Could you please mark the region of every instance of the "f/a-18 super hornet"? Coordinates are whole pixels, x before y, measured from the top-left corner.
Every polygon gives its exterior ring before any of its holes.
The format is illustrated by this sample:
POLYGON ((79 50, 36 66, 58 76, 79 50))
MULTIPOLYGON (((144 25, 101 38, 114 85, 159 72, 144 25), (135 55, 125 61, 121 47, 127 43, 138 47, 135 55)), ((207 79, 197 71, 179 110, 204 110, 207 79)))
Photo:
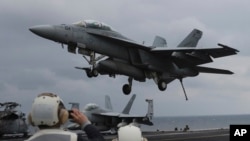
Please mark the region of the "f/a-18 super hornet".
POLYGON ((238 50, 235 49, 222 44, 218 44, 218 47, 208 48, 196 48, 197 43, 202 36, 202 31, 195 29, 176 47, 166 47, 167 44, 165 39, 159 36, 156 36, 152 45, 153 46, 147 46, 143 44, 140 44, 124 36, 106 24, 92 20, 85 20, 71 24, 51 25, 40 25, 31 27, 30 31, 42 37, 61 43, 62 45, 67 44, 69 52, 82 54, 91 67, 83 68, 78 67, 76 68, 85 70, 89 77, 96 76, 99 74, 104 75, 115 76, 116 74, 128 76, 128 84, 123 85, 123 90, 124 94, 130 94, 132 87, 132 79, 143 82, 147 79, 153 79, 158 86, 159 90, 164 91, 169 83, 176 79, 180 80, 184 93, 187 98, 182 82, 183 78, 196 76, 200 73, 231 74, 233 74, 231 71, 222 69, 212 68, 201 66, 203 64, 213 62, 212 58, 217 58, 237 54, 238 50))
MULTIPOLYGON (((111 102, 109 95, 105 97, 105 108, 101 107, 94 103, 91 103, 87 104, 82 112, 86 115, 93 125, 94 125, 101 131, 109 131, 107 130, 115 131, 120 127, 129 124, 133 124, 137 126, 140 124, 150 125, 150 126, 154 124, 151 121, 153 117, 153 100, 151 99, 146 99, 146 102, 148 102, 148 107, 147 114, 142 116, 143 115, 135 115, 129 114, 133 103, 136 97, 135 93, 130 99, 129 101, 121 113, 115 112, 113 110, 111 102)), ((73 130, 74 130, 78 129, 79 125, 77 124, 72 124, 68 126, 68 129, 73 130)), ((75 108, 79 107, 79 103, 71 103, 73 108, 75 108)))
POLYGON ((17 106, 21 106, 21 105, 15 102, 6 102, 4 103, 0 103, 0 109, 4 109, 0 111, 0 137, 4 135, 5 134, 20 134, 20 133, 24 135, 25 136, 27 136, 28 132, 28 127, 25 121, 25 114, 20 111, 17 111, 16 108, 17 106))

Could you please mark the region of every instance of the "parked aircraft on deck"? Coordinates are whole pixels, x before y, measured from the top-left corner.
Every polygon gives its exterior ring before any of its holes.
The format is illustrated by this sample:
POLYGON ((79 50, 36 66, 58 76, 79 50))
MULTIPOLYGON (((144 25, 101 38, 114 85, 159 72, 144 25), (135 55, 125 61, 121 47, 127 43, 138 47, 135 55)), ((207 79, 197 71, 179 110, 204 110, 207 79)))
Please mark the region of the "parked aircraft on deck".
POLYGON ((29 131, 28 130, 28 126, 26 122, 26 117, 24 113, 16 109, 16 107, 21 106, 21 105, 15 102, 7 102, 3 103, 0 103, 0 138, 5 135, 8 134, 23 134, 24 138, 25 137, 27 136, 29 131), (4 110, 1 110, 2 109, 4 110))
MULTIPOLYGON (((146 99, 146 102, 148 102, 148 109, 146 115, 135 115, 129 114, 133 103, 136 97, 135 93, 129 101, 121 113, 115 112, 113 110, 111 102, 109 95, 105 97, 105 108, 101 107, 96 104, 92 103, 87 104, 82 112, 86 115, 93 125, 95 125, 99 130, 104 131, 110 130, 115 131, 120 127, 129 124, 139 125, 140 124, 150 125, 150 126, 154 124, 151 121, 153 117, 153 100, 149 99, 146 99)), ((72 124, 67 128, 73 130, 78 128, 77 124, 72 124)), ((79 103, 69 103, 72 104, 72 108, 79 107, 79 103)))

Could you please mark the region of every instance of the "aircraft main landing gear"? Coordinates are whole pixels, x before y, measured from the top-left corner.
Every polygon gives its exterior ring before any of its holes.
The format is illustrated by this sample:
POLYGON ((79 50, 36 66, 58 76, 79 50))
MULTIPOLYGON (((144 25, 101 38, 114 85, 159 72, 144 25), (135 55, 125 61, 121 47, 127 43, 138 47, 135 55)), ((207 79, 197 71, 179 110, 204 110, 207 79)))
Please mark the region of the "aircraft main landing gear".
POLYGON ((124 84, 123 87, 123 92, 125 95, 129 95, 131 92, 131 86, 128 85, 130 84, 124 84))
POLYGON ((158 85, 159 90, 164 91, 166 90, 167 86, 166 82, 162 80, 159 80, 158 85))
POLYGON ((133 78, 131 77, 129 77, 128 80, 129 83, 128 84, 124 84, 122 90, 123 88, 123 92, 125 95, 129 95, 131 92, 132 86, 132 82, 133 78))

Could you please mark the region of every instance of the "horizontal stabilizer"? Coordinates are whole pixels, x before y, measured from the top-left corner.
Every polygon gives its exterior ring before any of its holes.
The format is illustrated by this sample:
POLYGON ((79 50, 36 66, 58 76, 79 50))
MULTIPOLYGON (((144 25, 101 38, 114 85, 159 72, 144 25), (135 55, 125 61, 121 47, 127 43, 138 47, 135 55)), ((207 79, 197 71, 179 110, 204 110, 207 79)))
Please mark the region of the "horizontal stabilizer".
POLYGON ((232 74, 234 73, 228 70, 213 68, 211 68, 198 66, 196 67, 199 72, 204 73, 208 73, 223 74, 232 74))

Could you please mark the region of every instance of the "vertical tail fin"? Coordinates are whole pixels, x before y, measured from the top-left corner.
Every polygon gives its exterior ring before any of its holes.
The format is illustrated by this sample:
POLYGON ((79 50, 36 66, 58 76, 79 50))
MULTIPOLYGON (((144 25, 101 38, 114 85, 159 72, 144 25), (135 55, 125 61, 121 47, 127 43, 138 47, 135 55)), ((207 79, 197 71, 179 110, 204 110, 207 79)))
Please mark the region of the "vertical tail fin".
MULTIPOLYGON (((197 29, 193 29, 192 32, 190 32, 186 38, 177 46, 180 47, 184 47, 195 48, 197 45, 199 40, 202 36, 202 31, 201 31, 197 29)), ((186 56, 185 53, 181 52, 174 52, 173 51, 172 56, 176 56, 174 57, 185 59, 186 56)))
POLYGON ((191 33, 177 46, 180 47, 196 47, 200 38, 202 37, 202 31, 201 31, 197 29, 193 29, 191 33))
POLYGON ((151 99, 146 99, 146 102, 148 102, 148 110, 146 115, 151 121, 153 117, 153 100, 151 99))
POLYGON ((157 47, 166 47, 167 46, 167 42, 166 41, 163 37, 157 36, 156 35, 153 43, 152 46, 157 47))
POLYGON ((112 111, 113 110, 110 98, 108 95, 105 95, 105 108, 112 111))
POLYGON ((129 114, 131 108, 134 101, 136 97, 135 93, 130 99, 126 106, 122 112, 124 114, 129 114))

